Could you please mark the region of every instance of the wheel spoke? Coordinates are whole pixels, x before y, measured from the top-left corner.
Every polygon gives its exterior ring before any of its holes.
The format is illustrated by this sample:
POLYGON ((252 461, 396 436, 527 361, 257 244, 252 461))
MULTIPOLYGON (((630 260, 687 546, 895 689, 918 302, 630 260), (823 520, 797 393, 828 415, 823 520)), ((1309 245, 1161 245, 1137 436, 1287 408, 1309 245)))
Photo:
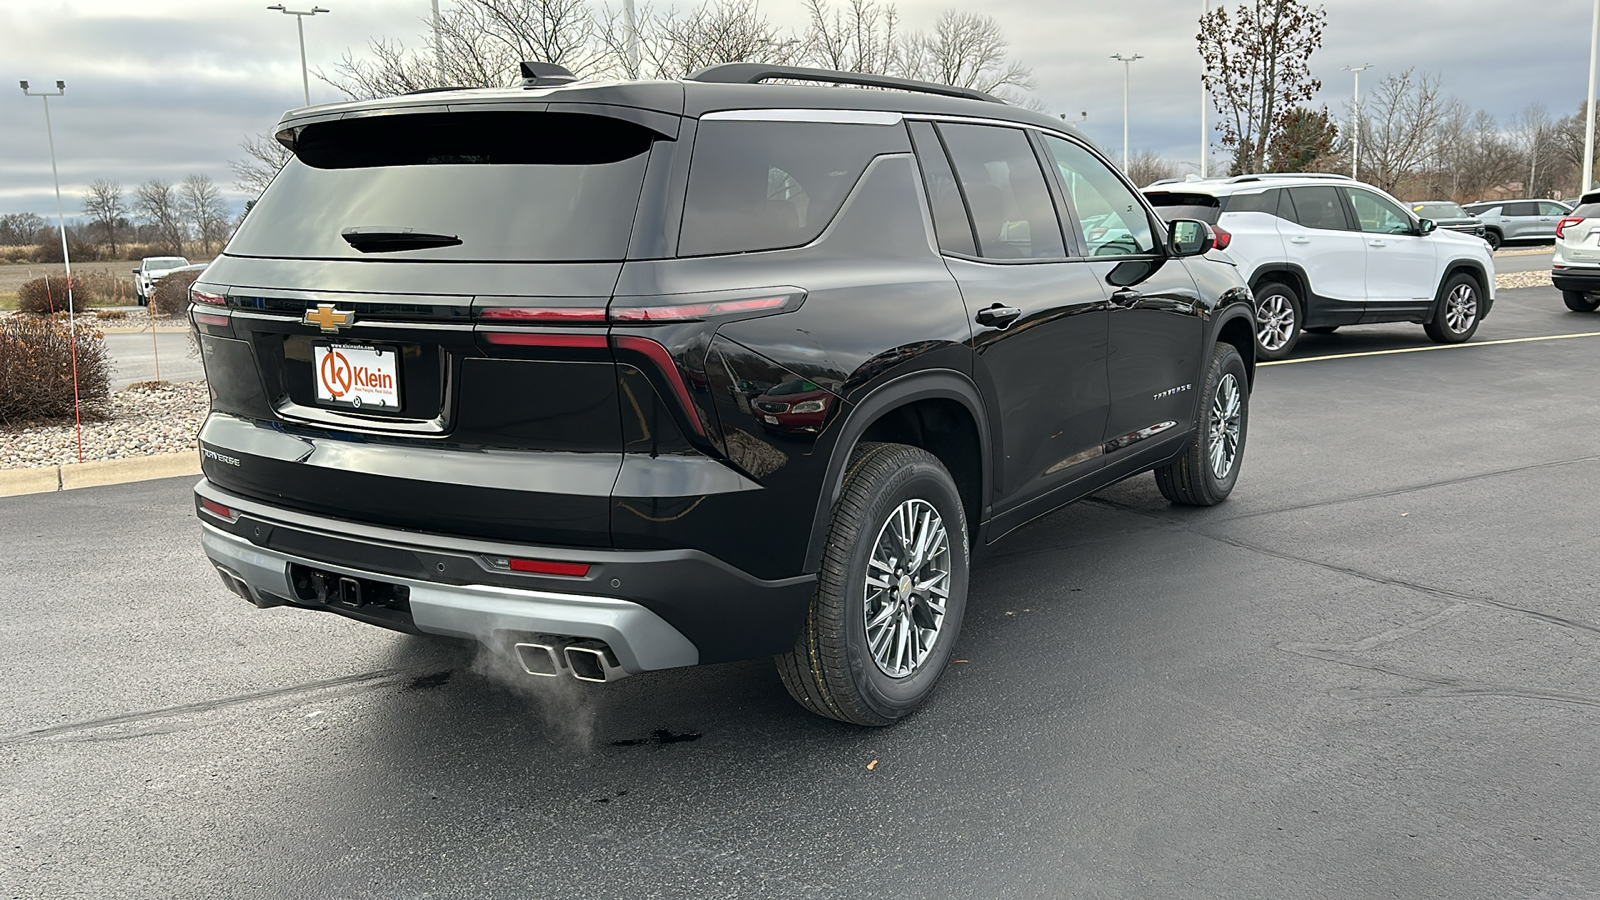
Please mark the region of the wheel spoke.
POLYGON ((926 500, 914 499, 901 503, 885 520, 869 560, 864 582, 865 597, 863 611, 868 650, 878 668, 891 678, 909 677, 928 659, 938 642, 950 594, 951 566, 950 536, 937 509, 926 500))

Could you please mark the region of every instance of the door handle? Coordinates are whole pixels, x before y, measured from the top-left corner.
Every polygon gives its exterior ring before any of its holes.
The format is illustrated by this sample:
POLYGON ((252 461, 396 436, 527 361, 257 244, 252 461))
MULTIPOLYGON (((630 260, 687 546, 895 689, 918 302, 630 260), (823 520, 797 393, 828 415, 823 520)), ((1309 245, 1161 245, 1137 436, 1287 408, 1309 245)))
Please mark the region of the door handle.
POLYGON ((1115 307, 1122 308, 1133 308, 1143 297, 1141 292, 1128 288, 1123 288, 1110 295, 1110 304, 1115 307))
POLYGON ((1379 240, 1369 240, 1369 246, 1381 248, 1387 246, 1386 242, 1379 240))
POLYGON ((1290 239, 1291 242, 1297 244, 1307 244, 1311 242, 1310 237, 1301 236, 1297 236, 1290 239))
POLYGON ((1022 312, 1019 308, 1003 306, 997 303, 990 307, 980 310, 975 317, 977 323, 981 325, 1003 329, 1021 317, 1022 312))

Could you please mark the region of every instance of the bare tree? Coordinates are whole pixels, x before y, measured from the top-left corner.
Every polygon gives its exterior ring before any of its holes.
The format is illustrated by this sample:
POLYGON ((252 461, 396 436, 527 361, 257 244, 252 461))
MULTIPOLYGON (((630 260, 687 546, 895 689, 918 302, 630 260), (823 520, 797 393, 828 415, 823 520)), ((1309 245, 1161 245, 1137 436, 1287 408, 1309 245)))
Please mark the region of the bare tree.
POLYGON ((175 255, 182 255, 185 233, 178 206, 178 196, 172 185, 162 179, 152 179, 138 186, 135 193, 135 210, 140 217, 152 227, 151 234, 155 242, 170 250, 175 255))
POLYGON ((1363 104, 1360 171, 1374 184, 1393 193, 1415 175, 1430 155, 1431 143, 1444 110, 1444 104, 1440 97, 1438 76, 1409 70, 1386 77, 1363 104))
POLYGON ((205 255, 212 255, 212 245, 226 240, 229 222, 228 210, 218 189, 208 176, 190 174, 178 189, 178 209, 202 244, 205 255))
POLYGON ((1322 83, 1310 75, 1309 58, 1320 45, 1327 11, 1321 6, 1310 8, 1304 0, 1243 0, 1231 13, 1224 3, 1201 18, 1197 41, 1206 68, 1203 78, 1221 118, 1221 145, 1234 153, 1235 174, 1262 172, 1270 145, 1298 104, 1309 100, 1322 83))
POLYGON ((754 0, 708 0, 688 13, 645 11, 639 17, 642 76, 669 79, 682 78, 708 66, 729 62, 794 63, 801 49, 800 41, 769 21, 754 0))
POLYGON ((848 0, 843 8, 833 9, 827 0, 807 0, 808 24, 802 43, 801 54, 804 62, 823 68, 870 74, 897 75, 904 73, 903 50, 897 8, 891 3, 877 3, 870 0, 848 0))
POLYGON ((1527 175, 1524 187, 1524 197, 1540 197, 1547 192, 1539 190, 1539 175, 1545 175, 1548 184, 1550 164, 1557 155, 1553 132, 1554 125, 1544 104, 1536 101, 1526 106, 1513 121, 1510 129, 1513 140, 1524 161, 1523 170, 1527 175))
POLYGON ((118 237, 121 230, 127 223, 126 219, 129 211, 119 182, 114 180, 96 179, 91 184, 84 197, 83 211, 108 248, 110 255, 115 258, 118 251, 118 237))
POLYGON ((1180 167, 1178 162, 1164 157, 1155 151, 1146 149, 1137 151, 1131 155, 1126 173, 1128 177, 1135 185, 1146 186, 1160 180, 1179 177, 1180 167))
POLYGON ((1008 57, 1009 43, 996 20, 988 16, 960 10, 946 10, 939 18, 932 33, 909 36, 903 45, 904 66, 909 77, 993 93, 1008 94, 1008 88, 1026 92, 1033 87, 1032 72, 1028 67, 1008 57))
POLYGON ((235 185, 239 190, 258 197, 292 156, 291 152, 274 138, 271 134, 261 133, 243 140, 239 145, 247 154, 246 159, 231 161, 229 165, 235 176, 235 185))
POLYGON ((35 213, 14 213, 0 216, 0 246, 20 246, 40 243, 40 235, 48 226, 45 219, 35 213))

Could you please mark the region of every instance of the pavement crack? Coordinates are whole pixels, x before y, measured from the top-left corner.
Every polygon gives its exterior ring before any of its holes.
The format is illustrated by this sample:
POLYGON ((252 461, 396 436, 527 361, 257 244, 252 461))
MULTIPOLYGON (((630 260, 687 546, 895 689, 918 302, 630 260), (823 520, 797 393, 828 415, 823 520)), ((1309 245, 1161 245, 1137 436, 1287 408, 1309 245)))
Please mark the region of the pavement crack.
POLYGON ((414 675, 416 668, 397 668, 346 676, 212 700, 185 704, 153 710, 123 714, 0 736, 0 746, 14 745, 96 729, 204 712, 332 688, 355 685, 376 684, 414 675))
POLYGON ((1484 698, 1520 699, 1600 708, 1600 697, 1561 691, 1542 690, 1498 683, 1485 682, 1434 673, 1386 663, 1360 660, 1331 646, 1287 642, 1278 645, 1278 649, 1316 660, 1388 675, 1416 683, 1418 687, 1395 690, 1351 688, 1333 692, 1336 697, 1349 700, 1438 698, 1445 699, 1484 698))

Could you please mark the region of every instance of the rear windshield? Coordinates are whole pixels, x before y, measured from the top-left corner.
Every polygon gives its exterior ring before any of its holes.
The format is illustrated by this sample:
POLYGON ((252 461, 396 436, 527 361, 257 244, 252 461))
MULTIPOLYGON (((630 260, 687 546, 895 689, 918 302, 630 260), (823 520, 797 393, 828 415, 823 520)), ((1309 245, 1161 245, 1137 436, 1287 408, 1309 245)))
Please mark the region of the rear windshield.
POLYGON ((300 258, 510 261, 613 261, 625 258, 653 132, 632 123, 599 116, 537 112, 466 113, 393 115, 308 125, 299 133, 293 158, 252 209, 227 249, 235 255, 300 258), (346 229, 435 235, 454 240, 365 253, 342 237, 346 229))
POLYGON ((1412 209, 1419 217, 1433 219, 1465 218, 1469 215, 1463 208, 1456 204, 1444 202, 1415 204, 1412 209))
POLYGON ((1580 203, 1570 214, 1571 217, 1582 218, 1600 218, 1600 202, 1588 202, 1586 203, 1580 203))
POLYGON ((1160 217, 1167 222, 1177 219, 1196 219, 1211 224, 1216 224, 1222 210, 1219 200, 1213 196, 1191 193, 1151 192, 1146 195, 1160 217))
POLYGON ((799 247, 817 238, 841 207, 845 198, 876 154, 910 151, 904 126, 807 122, 705 119, 700 123, 693 153, 679 248, 682 257, 799 247))
POLYGON ((155 270, 158 269, 170 269, 189 265, 187 259, 183 258, 151 258, 145 260, 145 265, 147 269, 155 270))

